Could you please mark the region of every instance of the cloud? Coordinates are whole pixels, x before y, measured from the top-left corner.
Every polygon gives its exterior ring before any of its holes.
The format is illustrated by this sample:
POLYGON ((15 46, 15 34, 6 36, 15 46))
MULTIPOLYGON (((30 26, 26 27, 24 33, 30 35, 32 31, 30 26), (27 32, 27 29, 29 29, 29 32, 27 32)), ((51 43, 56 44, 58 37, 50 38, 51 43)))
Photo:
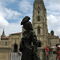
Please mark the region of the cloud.
POLYGON ((48 19, 48 23, 50 23, 54 24, 58 22, 57 18, 53 15, 50 15, 46 18, 48 19))
POLYGON ((29 14, 32 10, 32 6, 31 3, 27 0, 21 0, 19 4, 19 8, 21 12, 22 11, 24 13, 28 13, 29 11, 29 14))
POLYGON ((0 5, 0 9, 1 7, 0 12, 0 27, 4 27, 8 25, 10 23, 7 21, 12 20, 13 23, 13 19, 16 20, 14 19, 18 20, 20 17, 21 15, 22 14, 17 11, 15 11, 11 9, 9 9, 2 5, 0 5))
POLYGON ((20 23, 11 23, 5 28, 6 34, 7 35, 13 33, 21 32, 22 30, 22 25, 21 27, 20 23))
MULTIPOLYGON (((22 25, 21 27, 20 23, 11 23, 7 26, 5 26, 4 30, 6 35, 8 36, 9 34, 13 33, 22 32, 22 25)), ((2 33, 3 29, 0 28, 0 36, 2 33)))
POLYGON ((49 32, 52 30, 54 30, 55 34, 56 35, 60 36, 60 32, 59 34, 60 30, 60 16, 50 15, 49 14, 47 18, 48 24, 47 23, 49 32))
MULTIPOLYGON (((21 13, 15 10, 13 10, 9 8, 8 8, 2 4, 0 4, 0 9, 1 7, 0 12, 0 36, 4 27, 5 30, 7 35, 13 32, 17 32, 19 31, 18 28, 19 30, 18 25, 20 24, 15 24, 13 20, 13 19, 16 20, 20 20, 21 13), (13 23, 10 23, 9 20, 12 20, 13 23), (13 29, 12 30, 12 28, 13 28, 13 29), (16 28, 16 29, 15 30, 15 28, 16 28), (15 31, 13 31, 13 30, 14 30, 15 31)), ((21 29, 21 28, 20 27, 20 29, 21 29)))
POLYGON ((1 3, 11 2, 15 2, 17 0, 0 0, 1 3))
POLYGON ((21 16, 21 13, 17 11, 10 9, 7 8, 3 6, 0 6, 1 10, 0 8, 0 13, 7 19, 18 19, 19 16, 21 16))
POLYGON ((5 19, 5 17, 4 19, 1 15, 0 18, 1 19, 0 22, 0 37, 4 28, 5 33, 7 36, 12 33, 22 32, 22 27, 20 23, 21 23, 21 19, 20 18, 20 22, 16 23, 8 23, 7 19, 6 21, 5 19))
POLYGON ((6 22, 6 19, 2 16, 0 14, 0 27, 4 27, 8 25, 9 24, 7 20, 6 22))
POLYGON ((9 19, 18 19, 21 15, 22 14, 18 12, 13 10, 9 9, 6 8, 5 10, 6 18, 9 19))
POLYGON ((32 1, 34 0, 21 0, 18 5, 19 6, 19 10, 22 12, 23 16, 23 17, 28 16, 32 19, 30 19, 31 23, 32 21, 33 9, 33 2, 32 1))
POLYGON ((44 1, 47 11, 48 14, 60 15, 60 0, 44 0, 44 1))
POLYGON ((54 2, 52 6, 52 3, 48 5, 47 8, 48 9, 52 10, 53 11, 60 11, 60 4, 55 3, 54 2))

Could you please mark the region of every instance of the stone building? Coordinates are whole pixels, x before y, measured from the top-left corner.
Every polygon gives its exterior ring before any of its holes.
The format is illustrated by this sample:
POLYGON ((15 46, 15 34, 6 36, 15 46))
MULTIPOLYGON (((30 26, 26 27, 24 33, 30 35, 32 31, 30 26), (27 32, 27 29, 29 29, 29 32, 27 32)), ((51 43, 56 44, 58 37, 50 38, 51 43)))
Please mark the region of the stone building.
MULTIPOLYGON (((33 6, 34 4, 33 10, 33 14, 32 18, 33 18, 32 22, 33 28, 36 34, 38 40, 41 41, 41 48, 46 48, 44 47, 50 46, 48 47, 56 46, 56 44, 60 44, 60 38, 59 37, 54 35, 54 31, 53 30, 49 33, 48 34, 47 21, 47 17, 46 10, 43 0, 35 0, 33 6)), ((18 46, 17 50, 19 48, 19 44, 21 40, 22 34, 22 32, 20 33, 21 32, 17 33, 10 34, 7 38, 3 29, 3 32, 0 38, 0 60, 11 60, 11 53, 13 53, 14 49, 14 45, 17 45, 18 46)), ((43 55, 42 51, 40 48, 41 53, 39 54, 43 55)), ((42 56, 41 59, 42 60, 44 60, 42 56)))
MULTIPOLYGON (((47 14, 46 14, 46 9, 43 0, 36 0, 34 1, 34 7, 33 7, 33 17, 32 18, 34 19, 32 20, 33 27, 36 34, 37 38, 39 40, 41 41, 41 48, 43 49, 47 47, 51 48, 56 46, 56 44, 59 44, 60 42, 59 42, 59 37, 54 35, 54 31, 52 30, 51 33, 48 33, 48 28, 47 28, 47 14)), ((42 60, 46 59, 46 55, 45 58, 42 57, 44 56, 43 50, 40 49, 40 58, 42 60)), ((54 57, 54 58, 56 58, 54 57)), ((55 60, 55 59, 54 60, 55 60)))
POLYGON ((50 31, 52 32, 48 33, 48 42, 51 48, 51 46, 56 46, 56 44, 60 44, 60 40, 59 36, 55 36, 54 33, 54 31, 50 31))
POLYGON ((43 0, 35 0, 34 2, 33 13, 33 17, 31 18, 33 18, 32 22, 34 30, 39 41, 40 40, 42 44, 42 47, 51 46, 53 46, 59 43, 59 37, 54 35, 54 31, 52 29, 51 33, 48 33, 47 22, 47 17, 46 10, 43 0))
POLYGON ((33 15, 33 20, 32 21, 34 30, 36 33, 38 40, 40 40, 42 44, 43 48, 44 47, 48 45, 48 37, 47 39, 48 35, 47 23, 46 10, 46 9, 44 5, 43 0, 35 0, 34 2, 33 15))
MULTIPOLYGON (((0 38, 0 60, 11 60, 11 57, 13 55, 12 53, 14 52, 14 45, 17 44, 18 47, 19 47, 19 44, 21 40, 21 33, 14 33, 9 35, 8 37, 6 37, 4 30, 4 29, 2 34, 0 38), (12 54, 12 55, 11 54, 12 54)), ((17 49, 18 50, 18 48, 17 49)))

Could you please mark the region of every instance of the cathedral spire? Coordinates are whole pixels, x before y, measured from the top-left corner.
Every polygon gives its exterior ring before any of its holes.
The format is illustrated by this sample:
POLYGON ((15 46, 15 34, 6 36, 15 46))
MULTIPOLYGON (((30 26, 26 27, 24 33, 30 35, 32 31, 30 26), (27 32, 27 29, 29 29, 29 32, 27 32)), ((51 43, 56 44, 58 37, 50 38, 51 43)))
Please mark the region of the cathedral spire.
POLYGON ((4 38, 5 34, 4 29, 3 30, 2 35, 4 38))
POLYGON ((4 40, 6 37, 4 30, 4 28, 1 36, 1 40, 4 40))
MULTIPOLYGON (((38 6, 40 5, 40 9, 41 8, 45 9, 44 1, 42 0, 35 0, 34 3, 34 5, 38 6)), ((35 7, 36 6, 34 6, 34 7, 35 7)))
POLYGON ((44 4, 43 0, 35 0, 35 3, 39 3, 44 4))

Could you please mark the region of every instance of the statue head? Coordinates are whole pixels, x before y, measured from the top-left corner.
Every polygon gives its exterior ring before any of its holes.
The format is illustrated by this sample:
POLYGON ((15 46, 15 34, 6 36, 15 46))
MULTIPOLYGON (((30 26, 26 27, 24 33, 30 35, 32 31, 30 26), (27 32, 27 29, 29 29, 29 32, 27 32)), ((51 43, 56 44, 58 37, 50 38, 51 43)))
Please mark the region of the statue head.
POLYGON ((30 20, 30 17, 29 16, 25 16, 21 22, 21 25, 23 25, 30 20))
POLYGON ((21 24, 22 26, 23 24, 23 28, 26 30, 33 30, 31 22, 30 21, 29 22, 30 18, 29 16, 25 16, 22 21, 21 24))

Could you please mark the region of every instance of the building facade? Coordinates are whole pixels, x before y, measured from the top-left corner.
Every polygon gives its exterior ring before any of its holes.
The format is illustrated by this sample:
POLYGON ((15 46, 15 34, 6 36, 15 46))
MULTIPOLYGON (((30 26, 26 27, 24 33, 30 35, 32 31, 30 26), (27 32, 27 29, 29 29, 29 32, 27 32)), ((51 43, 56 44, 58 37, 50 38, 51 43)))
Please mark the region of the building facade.
POLYGON ((14 58, 12 58, 14 54, 16 55, 16 52, 15 54, 14 52, 14 48, 15 44, 18 46, 17 51, 18 49, 20 44, 21 38, 21 33, 16 33, 10 34, 7 38, 3 29, 3 32, 0 38, 0 60, 12 60, 14 58))
POLYGON ((37 39, 41 41, 42 47, 44 47, 48 45, 48 37, 47 39, 48 35, 47 23, 46 10, 46 9, 44 5, 43 0, 35 0, 34 2, 33 15, 33 22, 32 20, 34 31, 36 32, 37 38, 37 39))

